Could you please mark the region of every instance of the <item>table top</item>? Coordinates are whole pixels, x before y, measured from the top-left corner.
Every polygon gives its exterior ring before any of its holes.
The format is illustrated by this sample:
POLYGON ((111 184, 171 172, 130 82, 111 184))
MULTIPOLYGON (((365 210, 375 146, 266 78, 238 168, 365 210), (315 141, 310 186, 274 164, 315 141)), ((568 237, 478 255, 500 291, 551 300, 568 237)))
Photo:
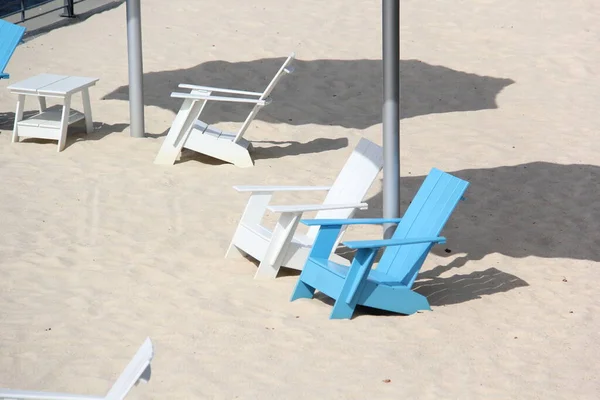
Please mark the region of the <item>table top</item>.
POLYGON ((40 74, 22 81, 17 82, 7 87, 13 93, 38 95, 57 96, 62 96, 73 93, 94 85, 100 79, 98 78, 71 76, 48 74, 40 74))

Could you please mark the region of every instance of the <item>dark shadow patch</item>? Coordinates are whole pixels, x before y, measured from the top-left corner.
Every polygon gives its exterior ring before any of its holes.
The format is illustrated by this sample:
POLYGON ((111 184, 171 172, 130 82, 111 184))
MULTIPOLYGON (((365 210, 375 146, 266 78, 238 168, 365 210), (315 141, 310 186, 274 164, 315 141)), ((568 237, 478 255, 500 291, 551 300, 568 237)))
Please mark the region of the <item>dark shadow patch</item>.
MULTIPOLYGON (((258 113, 256 118, 265 122, 298 125, 314 124, 321 125, 333 125, 362 130, 381 122, 382 96, 382 64, 380 60, 363 60, 295 60, 293 64, 295 71, 292 75, 283 77, 272 94, 273 102, 258 113)), ((512 79, 497 78, 458 71, 416 60, 401 60, 400 68, 401 96, 401 119, 431 114, 492 109, 497 108, 496 97, 502 89, 514 83, 512 79)), ((286 58, 270 58, 244 62, 209 61, 190 68, 175 70, 144 73, 145 105, 159 107, 176 113, 181 105, 180 99, 170 97, 170 93, 177 90, 180 83, 203 85, 262 92, 286 58)), ((235 122, 242 123, 252 106, 241 104, 213 103, 203 111, 202 120, 210 124, 221 122, 235 122)), ((113 100, 128 100, 128 85, 117 88, 102 98, 113 100)))
POLYGON ((458 274, 445 278, 439 278, 435 269, 431 271, 427 271, 419 275, 418 279, 413 286, 414 291, 426 296, 431 306, 443 306, 461 303, 481 298, 482 296, 505 292, 518 288, 529 286, 527 282, 513 275, 501 271, 495 268, 490 268, 483 271, 477 271, 464 275, 458 274))
MULTIPOLYGON (((81 23, 94 15, 100 13, 114 9, 125 3, 126 0, 114 0, 83 12, 76 12, 76 16, 73 18, 68 18, 58 17, 59 11, 54 14, 50 14, 32 19, 31 20, 29 15, 34 12, 32 10, 28 10, 27 20, 24 24, 26 27, 30 21, 34 21, 38 18, 43 18, 51 22, 38 28, 28 29, 25 33, 23 40, 25 42, 32 40, 53 30, 61 28, 70 25, 81 23)), ((85 3, 81 3, 81 5, 77 4, 76 8, 82 5, 89 5, 85 3)), ((56 5, 52 4, 52 8, 56 8, 56 5)), ((66 42, 64 46, 69 46, 66 42)))
MULTIPOLYGON (((448 244, 434 247, 434 253, 443 257, 449 257, 456 253, 466 253, 466 257, 459 257, 453 263, 454 267, 459 267, 471 260, 480 260, 488 255, 497 253, 514 258, 534 257, 547 258, 560 258, 600 262, 600 199, 598 189, 600 185, 600 167, 586 164, 557 164, 545 162, 533 162, 520 165, 478 169, 471 169, 447 172, 470 182, 465 201, 458 205, 442 233, 448 240, 448 244), (448 247, 452 252, 445 252, 448 247)), ((401 178, 401 210, 405 211, 426 176, 406 176, 401 178)), ((358 211, 357 218, 380 218, 382 214, 382 192, 365 201, 369 204, 368 210, 358 211)))
MULTIPOLYGON (((102 122, 94 122, 94 132, 89 134, 85 133, 85 121, 81 120, 69 126, 68 131, 65 149, 74 143, 80 141, 90 141, 101 140, 106 136, 113 133, 122 132, 130 125, 126 123, 107 124, 102 122)), ((14 127, 15 112, 0 113, 0 130, 7 131, 12 135, 12 131, 14 127)), ((58 141, 54 140, 22 137, 19 142, 27 143, 50 144, 56 145, 58 141)), ((29 110, 24 112, 24 120, 38 114, 38 111, 29 110)), ((53 106, 48 108, 57 107, 61 106, 53 106)))

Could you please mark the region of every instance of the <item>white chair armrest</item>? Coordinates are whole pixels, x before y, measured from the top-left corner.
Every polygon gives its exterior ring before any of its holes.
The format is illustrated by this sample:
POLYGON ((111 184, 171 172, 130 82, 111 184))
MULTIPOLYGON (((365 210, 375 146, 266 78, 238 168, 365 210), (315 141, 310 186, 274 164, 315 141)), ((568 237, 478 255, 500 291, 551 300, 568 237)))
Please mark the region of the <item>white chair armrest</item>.
POLYGON ((80 395, 63 393, 58 393, 34 391, 12 390, 0 389, 0 399, 21 400, 104 400, 104 397, 80 395))
POLYGON ((233 186, 234 189, 239 192, 270 192, 293 191, 327 191, 332 187, 328 186, 233 186))
POLYGON ((252 96, 256 96, 260 97, 264 93, 245 91, 230 89, 196 85, 188 84, 179 84, 178 87, 187 89, 198 90, 213 92, 236 94, 252 96))
POLYGON ((188 93, 173 92, 170 97, 178 98, 200 100, 218 101, 225 102, 250 103, 264 106, 269 103, 270 103, 270 99, 266 100, 262 100, 245 98, 226 97, 220 96, 214 96, 202 94, 188 93))
POLYGON ((302 205, 282 205, 268 206, 267 209, 272 212, 280 213, 284 213, 288 212, 293 213, 298 213, 315 211, 330 210, 353 208, 356 209, 368 209, 368 203, 356 203, 354 204, 324 204, 302 205))

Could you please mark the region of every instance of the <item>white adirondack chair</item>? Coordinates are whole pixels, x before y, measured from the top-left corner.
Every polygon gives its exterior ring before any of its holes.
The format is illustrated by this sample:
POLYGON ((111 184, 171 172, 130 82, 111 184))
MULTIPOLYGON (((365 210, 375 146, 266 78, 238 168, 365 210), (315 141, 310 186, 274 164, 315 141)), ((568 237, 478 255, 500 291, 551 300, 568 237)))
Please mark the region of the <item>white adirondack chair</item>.
POLYGON ((0 389, 0 399, 9 400, 123 400, 132 388, 141 381, 147 382, 150 376, 150 364, 154 354, 153 345, 149 337, 147 338, 107 394, 103 397, 62 393, 55 393, 49 392, 0 389))
POLYGON ((154 162, 156 164, 173 165, 183 148, 187 148, 206 155, 229 162, 239 167, 250 167, 254 165, 250 155, 251 143, 242 137, 260 109, 271 102, 270 95, 276 85, 285 73, 292 73, 293 69, 290 64, 294 58, 293 52, 285 61, 274 77, 262 93, 185 84, 180 84, 179 88, 191 89, 190 93, 172 92, 171 97, 182 98, 184 101, 168 133, 154 162), (217 101, 254 104, 254 106, 237 133, 225 132, 198 119, 206 105, 210 101, 217 101), (214 96, 213 93, 220 93, 247 97, 214 96))
MULTIPOLYGON (((239 192, 252 192, 225 256, 248 255, 261 262, 254 278, 275 278, 281 266, 302 270, 318 231, 319 227, 311 227, 305 235, 295 232, 303 212, 318 211, 316 219, 341 219, 350 218, 356 210, 367 208, 367 204, 361 202, 383 166, 383 152, 381 147, 363 138, 359 142, 345 164, 332 186, 233 186, 239 192), (313 191, 315 190, 328 192, 322 204, 314 205, 268 205, 274 192, 289 191, 313 191), (260 224, 266 210, 281 214, 273 232, 260 224)), ((339 256, 332 254, 330 259, 342 263, 347 261, 339 256)), ((343 232, 339 236, 335 248, 341 239, 343 232)))

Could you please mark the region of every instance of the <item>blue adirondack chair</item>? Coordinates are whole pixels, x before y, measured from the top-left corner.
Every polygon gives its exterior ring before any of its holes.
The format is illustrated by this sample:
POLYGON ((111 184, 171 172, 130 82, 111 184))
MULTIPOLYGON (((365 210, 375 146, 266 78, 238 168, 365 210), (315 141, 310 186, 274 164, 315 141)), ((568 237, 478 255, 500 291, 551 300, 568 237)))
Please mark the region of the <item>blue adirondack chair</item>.
POLYGON ((431 310, 427 298, 411 290, 414 281, 431 248, 437 243, 444 243, 446 238, 438 236, 466 190, 469 183, 433 167, 403 217, 398 219, 352 219, 330 220, 301 220, 307 226, 320 226, 313 248, 301 274, 290 301, 302 298, 312 298, 316 289, 335 300, 330 319, 351 318, 357 304, 402 314, 412 314, 420 310, 431 310), (392 239, 384 240, 356 241, 344 242, 345 247, 357 250, 350 268, 327 260, 342 226, 360 224, 381 224, 383 223, 399 223, 392 239), (386 248, 376 268, 372 269, 376 253, 381 248, 386 248))
POLYGON ((4 71, 10 59, 21 40, 25 32, 26 28, 21 26, 10 23, 4 20, 0 19, 0 79, 8 79, 10 75, 4 72, 4 71))

